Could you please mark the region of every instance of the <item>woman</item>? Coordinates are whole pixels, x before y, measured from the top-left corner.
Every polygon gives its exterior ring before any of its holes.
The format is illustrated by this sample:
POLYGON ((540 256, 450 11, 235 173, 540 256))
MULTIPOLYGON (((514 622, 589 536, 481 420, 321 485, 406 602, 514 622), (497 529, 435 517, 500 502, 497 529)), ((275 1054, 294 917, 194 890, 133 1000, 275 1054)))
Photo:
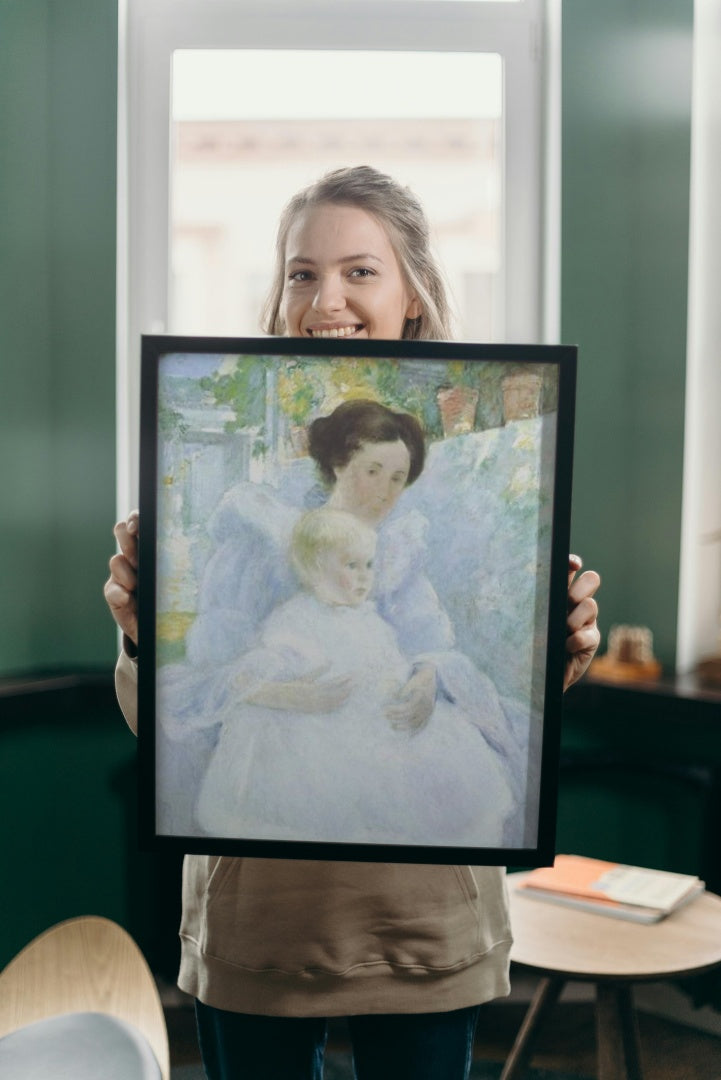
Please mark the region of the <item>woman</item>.
MULTIPOLYGON (((356 1069, 359 1080, 460 1080, 469 1073, 474 1029, 480 1003, 508 993, 510 934, 503 870, 496 868, 286 861, 188 856, 185 860, 180 985, 196 997, 200 1047, 208 1077, 320 1077, 327 1016, 348 1016, 356 1069)), ((444 287, 429 251, 427 224, 419 203, 406 189, 368 167, 333 172, 291 201, 280 223, 275 281, 268 306, 266 329, 271 333, 314 337, 441 338, 450 337, 444 287)), ((137 641, 136 579, 138 518, 134 513, 114 530, 121 552, 112 559, 105 597, 127 641, 116 674, 119 698, 130 724, 134 722, 137 675, 131 658, 137 641)), ((575 577, 582 564, 570 559, 566 687, 582 675, 599 645, 594 595, 600 581, 593 571, 575 577)), ((428 710, 435 673, 425 672, 411 711, 416 720, 428 710)), ((367 514, 376 511, 369 491, 367 514)))

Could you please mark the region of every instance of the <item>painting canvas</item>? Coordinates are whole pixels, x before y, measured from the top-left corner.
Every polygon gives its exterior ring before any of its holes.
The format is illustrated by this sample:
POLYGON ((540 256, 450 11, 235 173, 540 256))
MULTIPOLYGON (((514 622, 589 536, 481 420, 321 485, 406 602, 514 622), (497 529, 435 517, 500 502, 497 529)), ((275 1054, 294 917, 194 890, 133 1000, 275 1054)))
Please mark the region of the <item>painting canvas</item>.
POLYGON ((140 709, 141 833, 145 846, 198 852, 329 859, 534 865, 552 858, 563 673, 576 355, 572 347, 285 339, 172 338, 144 337, 142 363, 139 705, 140 709))

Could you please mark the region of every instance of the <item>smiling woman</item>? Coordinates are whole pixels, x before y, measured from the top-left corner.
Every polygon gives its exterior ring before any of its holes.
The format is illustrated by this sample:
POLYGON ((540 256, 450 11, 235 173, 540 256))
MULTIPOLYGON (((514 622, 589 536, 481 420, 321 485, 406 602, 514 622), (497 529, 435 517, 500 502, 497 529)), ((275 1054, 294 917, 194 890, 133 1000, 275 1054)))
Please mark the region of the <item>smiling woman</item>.
POLYGON ((293 197, 284 210, 278 230, 274 281, 266 307, 264 327, 269 334, 301 336, 368 337, 391 339, 450 339, 450 313, 442 277, 431 253, 429 230, 423 209, 413 193, 377 170, 363 166, 334 170, 293 197))
POLYGON ((287 333, 296 336, 399 338, 407 319, 417 317, 420 311, 419 305, 403 278, 393 249, 385 231, 377 220, 360 208, 351 206, 312 207, 292 227, 287 238, 286 279, 282 304, 282 316, 287 333), (381 288, 382 304, 378 303, 378 284, 381 288), (392 303, 388 303, 389 289, 392 293, 392 303))

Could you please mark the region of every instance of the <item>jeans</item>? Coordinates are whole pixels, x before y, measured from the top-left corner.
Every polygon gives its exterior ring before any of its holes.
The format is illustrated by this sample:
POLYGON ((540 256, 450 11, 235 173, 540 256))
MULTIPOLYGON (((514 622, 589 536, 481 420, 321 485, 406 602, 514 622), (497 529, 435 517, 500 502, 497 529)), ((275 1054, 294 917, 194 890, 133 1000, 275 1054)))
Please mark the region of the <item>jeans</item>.
MULTIPOLYGON (((326 1018, 294 1018, 259 1016, 224 1011, 196 1002, 196 1014, 202 1059, 208 1080, 321 1080, 327 1033, 326 1018)), ((449 1012, 437 1013, 352 1016, 348 1018, 353 1052, 355 1080, 467 1080, 471 1067, 473 1042, 479 1006, 449 1012)))

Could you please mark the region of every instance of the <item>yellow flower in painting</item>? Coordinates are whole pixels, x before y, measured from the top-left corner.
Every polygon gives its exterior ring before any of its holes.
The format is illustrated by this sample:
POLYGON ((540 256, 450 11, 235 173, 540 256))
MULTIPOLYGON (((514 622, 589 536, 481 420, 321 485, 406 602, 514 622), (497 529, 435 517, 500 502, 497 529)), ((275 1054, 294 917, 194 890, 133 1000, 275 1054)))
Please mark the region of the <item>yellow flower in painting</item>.
POLYGON ((530 424, 521 426, 513 443, 513 450, 520 450, 535 451, 536 447, 536 433, 537 429, 535 424, 530 424))
POLYGON ((508 493, 515 497, 536 492, 538 489, 538 472, 529 465, 523 465, 514 471, 509 484, 508 493))
POLYGON ((303 426, 307 423, 311 415, 323 404, 324 396, 323 382, 310 364, 296 361, 281 368, 278 375, 277 384, 278 402, 283 413, 296 425, 303 426))
POLYGON ((374 374, 373 367, 365 360, 353 358, 335 359, 330 371, 329 384, 341 396, 340 400, 367 398, 377 399, 374 383, 374 374))

